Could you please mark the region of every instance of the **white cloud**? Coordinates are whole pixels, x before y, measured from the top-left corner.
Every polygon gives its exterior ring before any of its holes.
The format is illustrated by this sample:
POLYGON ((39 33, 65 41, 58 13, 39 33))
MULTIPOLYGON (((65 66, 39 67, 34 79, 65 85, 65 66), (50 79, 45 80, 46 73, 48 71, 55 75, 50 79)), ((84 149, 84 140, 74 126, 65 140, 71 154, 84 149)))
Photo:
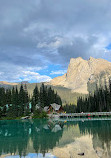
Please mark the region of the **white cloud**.
POLYGON ((40 75, 40 73, 34 71, 39 71, 46 68, 47 67, 42 68, 38 67, 39 68, 35 67, 36 68, 32 67, 23 67, 25 68, 18 66, 20 67, 13 67, 13 65, 2 65, 1 68, 2 66, 2 70, 5 72, 0 72, 0 81, 3 81, 16 82, 26 81, 33 82, 31 81, 36 82, 41 82, 50 81, 51 79, 49 76, 45 75, 40 75))
POLYGON ((59 70, 57 71, 51 71, 50 75, 62 75, 66 73, 68 71, 66 70, 59 70))
POLYGON ((51 80, 51 77, 50 77, 46 75, 40 75, 39 73, 30 71, 24 71, 22 72, 23 74, 22 73, 23 81, 29 81, 42 82, 47 82, 51 80))
POLYGON ((38 71, 39 71, 43 69, 46 69, 48 67, 46 66, 44 67, 28 67, 27 69, 31 71, 35 71, 33 72, 38 71))

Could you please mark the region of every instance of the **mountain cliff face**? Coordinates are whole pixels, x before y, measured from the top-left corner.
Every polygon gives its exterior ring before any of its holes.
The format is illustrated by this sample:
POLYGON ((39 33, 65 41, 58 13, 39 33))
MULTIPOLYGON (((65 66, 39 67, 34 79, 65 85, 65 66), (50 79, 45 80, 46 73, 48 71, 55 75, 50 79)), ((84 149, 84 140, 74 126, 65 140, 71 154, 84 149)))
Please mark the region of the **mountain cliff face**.
POLYGON ((96 84, 103 84, 105 80, 108 81, 111 76, 111 63, 103 59, 97 59, 90 57, 90 59, 89 60, 85 60, 80 57, 78 58, 71 58, 68 68, 67 73, 66 72, 63 76, 57 77, 51 80, 49 84, 53 85, 54 86, 60 85, 70 89, 72 89, 73 92, 88 94, 89 91, 94 88, 96 84))

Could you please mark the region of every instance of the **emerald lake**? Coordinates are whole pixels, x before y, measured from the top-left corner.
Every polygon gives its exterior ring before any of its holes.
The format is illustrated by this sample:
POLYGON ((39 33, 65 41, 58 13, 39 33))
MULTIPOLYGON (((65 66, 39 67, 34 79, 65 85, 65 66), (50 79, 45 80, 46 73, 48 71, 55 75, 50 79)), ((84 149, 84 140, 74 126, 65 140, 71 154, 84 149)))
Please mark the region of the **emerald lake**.
POLYGON ((78 158, 82 156, 78 154, 83 153, 85 154, 82 157, 89 158, 87 157, 94 158, 100 158, 111 158, 111 120, 85 120, 81 119, 80 121, 63 121, 61 120, 57 121, 45 119, 37 119, 33 120, 14 120, 0 121, 0 157, 3 158, 21 158, 19 157, 26 158, 71 158, 76 157, 78 158))

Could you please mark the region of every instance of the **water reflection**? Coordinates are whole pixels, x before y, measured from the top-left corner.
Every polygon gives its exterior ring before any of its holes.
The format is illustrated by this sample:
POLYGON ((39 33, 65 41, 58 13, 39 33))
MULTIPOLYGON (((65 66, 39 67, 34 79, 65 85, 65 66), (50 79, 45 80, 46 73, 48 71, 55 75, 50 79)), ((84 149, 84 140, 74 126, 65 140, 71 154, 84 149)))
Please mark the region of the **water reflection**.
MULTIPOLYGON (((40 154, 31 153, 26 156, 25 157, 25 158, 56 158, 56 157, 51 154, 47 153, 43 156, 43 154, 39 153, 40 154)), ((15 155, 17 156, 6 156, 3 158, 19 158, 19 155, 15 155)), ((21 158, 24 158, 24 157, 23 155, 21 158)))
POLYGON ((63 123, 59 123, 59 121, 57 124, 53 122, 45 120, 34 120, 30 121, 0 121, 0 155, 2 155, 4 153, 17 154, 17 152, 20 156, 24 156, 28 154, 26 153, 33 149, 35 150, 32 150, 36 153, 42 153, 44 157, 44 155, 48 152, 48 149, 53 149, 56 145, 56 144, 62 136, 63 129, 63 123), (27 149, 29 143, 31 143, 30 147, 27 149), (31 146, 32 149, 30 149, 31 146), (26 150, 30 150, 28 151, 26 150))
MULTIPOLYGON (((0 121, 0 155, 10 154, 11 155, 16 158, 24 156, 26 156, 26 158, 45 157, 50 158, 48 157, 56 158, 48 152, 52 149, 53 149, 58 146, 59 147, 68 144, 75 141, 76 137, 81 138, 81 136, 90 135, 92 136, 93 147, 95 151, 95 153, 98 148, 98 147, 102 149, 107 152, 108 156, 111 157, 110 146, 111 148, 111 121, 106 120, 92 121, 87 121, 81 122, 83 121, 69 122, 60 122, 62 121, 55 122, 47 120, 31 120, 27 121, 0 121), (13 156, 15 155, 20 155, 18 156, 13 156), (35 154, 30 154, 33 153, 35 154)), ((3 157, 9 158, 12 158, 12 156, 7 155, 3 157)))
POLYGON ((83 135, 89 134, 93 136, 92 140, 93 142, 93 146, 95 150, 99 147, 100 148, 101 148, 105 151, 107 152, 108 157, 111 157, 111 153, 110 149, 111 145, 111 121, 103 121, 99 120, 101 121, 90 121, 82 123, 83 122, 79 122, 79 125, 80 131, 82 134, 83 135))

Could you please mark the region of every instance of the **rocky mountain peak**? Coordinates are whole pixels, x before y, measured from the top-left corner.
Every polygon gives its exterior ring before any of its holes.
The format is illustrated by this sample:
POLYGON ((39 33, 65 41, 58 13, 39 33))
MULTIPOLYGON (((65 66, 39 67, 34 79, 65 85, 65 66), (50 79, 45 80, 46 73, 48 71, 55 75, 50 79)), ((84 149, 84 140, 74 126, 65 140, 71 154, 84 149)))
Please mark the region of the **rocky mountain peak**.
POLYGON ((90 56, 89 61, 93 61, 96 60, 96 59, 90 56))
POLYGON ((80 57, 76 58, 71 58, 70 61, 68 68, 67 73, 62 76, 58 77, 55 78, 51 80, 50 84, 53 85, 60 85, 65 87, 68 88, 72 89, 73 92, 83 93, 87 94, 88 92, 88 84, 91 83, 89 84, 95 83, 96 85, 96 82, 100 82, 100 80, 109 79, 107 78, 111 77, 111 63, 103 59, 96 59, 92 57, 89 58, 89 60, 85 60, 80 57))
POLYGON ((71 58, 70 60, 70 64, 74 63, 78 63, 83 61, 85 60, 81 57, 77 57, 79 58, 71 58))

